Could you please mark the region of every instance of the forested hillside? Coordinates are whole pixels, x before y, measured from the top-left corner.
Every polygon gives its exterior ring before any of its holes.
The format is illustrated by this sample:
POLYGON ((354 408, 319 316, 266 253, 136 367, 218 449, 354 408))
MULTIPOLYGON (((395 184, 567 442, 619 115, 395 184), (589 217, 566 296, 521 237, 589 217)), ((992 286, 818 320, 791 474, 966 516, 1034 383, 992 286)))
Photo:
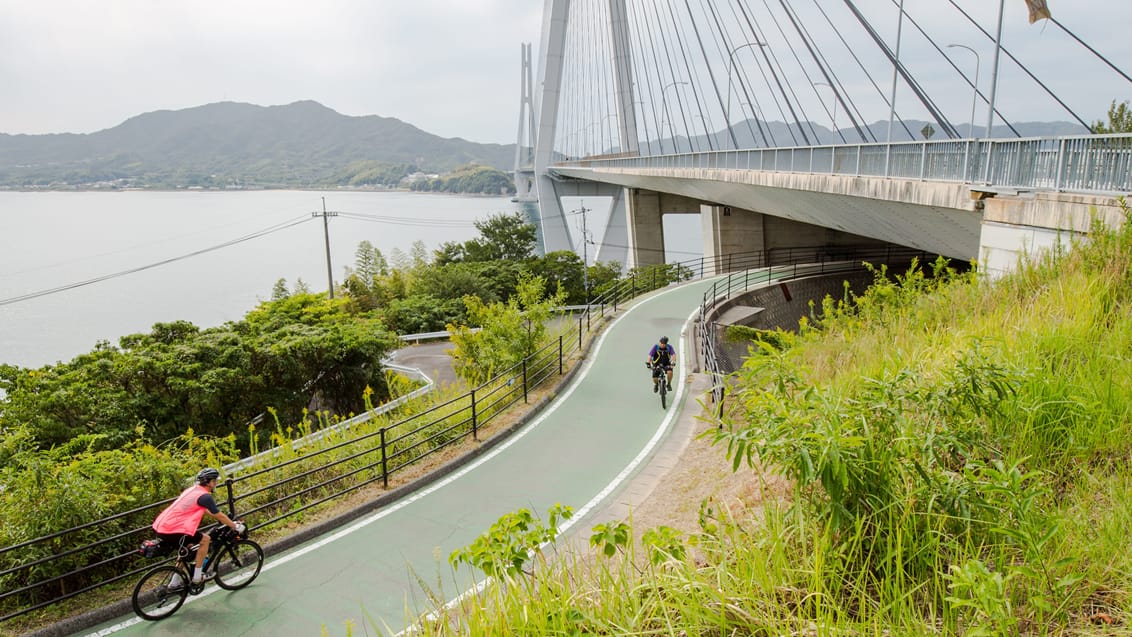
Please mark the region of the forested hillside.
POLYGON ((174 111, 157 111, 136 116, 113 128, 89 134, 0 135, 0 188, 135 187, 170 188, 244 188, 368 186, 397 185, 402 176, 417 171, 442 174, 472 163, 508 171, 515 151, 511 145, 473 143, 461 138, 440 138, 397 119, 374 116, 355 117, 342 115, 311 100, 280 106, 264 107, 250 104, 227 102, 174 111))

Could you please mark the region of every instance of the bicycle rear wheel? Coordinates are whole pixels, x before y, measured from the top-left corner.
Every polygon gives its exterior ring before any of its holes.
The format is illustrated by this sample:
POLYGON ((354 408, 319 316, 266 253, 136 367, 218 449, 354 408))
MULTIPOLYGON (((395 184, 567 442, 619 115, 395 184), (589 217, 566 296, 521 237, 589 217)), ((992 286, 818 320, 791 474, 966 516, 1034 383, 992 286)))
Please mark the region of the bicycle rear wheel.
POLYGON ((189 576, 184 570, 171 565, 163 565, 155 568, 144 574, 136 586, 131 599, 133 608, 136 614, 146 620, 159 620, 169 616, 179 609, 187 597, 189 576), (179 586, 171 586, 175 575, 179 578, 179 586))
POLYGON ((216 581, 219 586, 227 590, 238 590, 248 585, 257 577, 261 570, 264 557, 262 548, 252 540, 242 539, 231 543, 221 549, 217 555, 216 574, 216 581))

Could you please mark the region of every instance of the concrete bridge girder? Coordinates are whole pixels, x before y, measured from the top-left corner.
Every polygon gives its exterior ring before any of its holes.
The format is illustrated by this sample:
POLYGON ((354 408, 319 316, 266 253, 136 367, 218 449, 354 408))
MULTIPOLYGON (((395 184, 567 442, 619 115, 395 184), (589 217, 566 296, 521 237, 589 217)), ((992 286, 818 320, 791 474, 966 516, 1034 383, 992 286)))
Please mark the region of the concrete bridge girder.
MULTIPOLYGON (((972 199, 969 186, 954 183, 909 181, 861 177, 712 169, 634 169, 561 166, 554 169, 559 174, 616 184, 631 188, 675 194, 695 200, 755 212, 877 240, 925 250, 965 260, 973 260, 979 256, 981 217, 981 203, 972 199)), ((705 253, 712 247, 705 245, 705 253)))

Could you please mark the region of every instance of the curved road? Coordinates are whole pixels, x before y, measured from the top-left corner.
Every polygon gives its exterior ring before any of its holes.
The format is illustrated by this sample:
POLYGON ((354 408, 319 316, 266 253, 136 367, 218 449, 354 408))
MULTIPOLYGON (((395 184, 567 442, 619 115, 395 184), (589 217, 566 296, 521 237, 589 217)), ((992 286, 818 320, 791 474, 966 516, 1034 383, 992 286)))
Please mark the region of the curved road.
POLYGON ((697 282, 659 291, 621 313, 600 337, 579 375, 545 411, 482 458, 418 492, 334 532, 283 554, 269 556, 260 577, 245 590, 229 593, 210 583, 202 595, 190 599, 173 617, 159 622, 144 622, 131 615, 79 634, 168 636, 231 635, 252 636, 319 635, 324 625, 330 635, 344 635, 349 621, 355 634, 367 634, 372 620, 381 630, 395 632, 403 630, 408 608, 415 613, 431 608, 420 581, 445 600, 454 598, 476 582, 468 569, 453 573, 446 560, 451 551, 467 545, 504 514, 525 506, 541 516, 558 501, 574 508, 577 516, 566 524, 585 530, 592 526, 594 508, 608 504, 611 496, 650 458, 686 399, 686 384, 675 380, 689 377, 685 354, 690 344, 684 328, 710 282, 697 282), (674 377, 674 395, 667 411, 662 411, 643 364, 648 348, 663 333, 677 341, 680 369, 674 377))

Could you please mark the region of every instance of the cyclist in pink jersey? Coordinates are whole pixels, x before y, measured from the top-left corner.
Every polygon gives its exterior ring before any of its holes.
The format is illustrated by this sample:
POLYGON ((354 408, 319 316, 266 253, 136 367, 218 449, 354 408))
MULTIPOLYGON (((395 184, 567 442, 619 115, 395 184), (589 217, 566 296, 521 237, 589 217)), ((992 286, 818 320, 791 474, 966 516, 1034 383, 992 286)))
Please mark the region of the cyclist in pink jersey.
POLYGON ((210 536, 199 531, 200 522, 206 512, 223 524, 242 534, 247 529, 242 522, 233 520, 219 509, 212 494, 219 476, 219 470, 212 468, 204 468, 197 474, 196 484, 183 491, 175 501, 158 515, 152 526, 158 537, 169 546, 184 547, 199 543, 200 547, 196 554, 193 579, 195 584, 201 582, 203 577, 202 567, 211 540, 210 536))

